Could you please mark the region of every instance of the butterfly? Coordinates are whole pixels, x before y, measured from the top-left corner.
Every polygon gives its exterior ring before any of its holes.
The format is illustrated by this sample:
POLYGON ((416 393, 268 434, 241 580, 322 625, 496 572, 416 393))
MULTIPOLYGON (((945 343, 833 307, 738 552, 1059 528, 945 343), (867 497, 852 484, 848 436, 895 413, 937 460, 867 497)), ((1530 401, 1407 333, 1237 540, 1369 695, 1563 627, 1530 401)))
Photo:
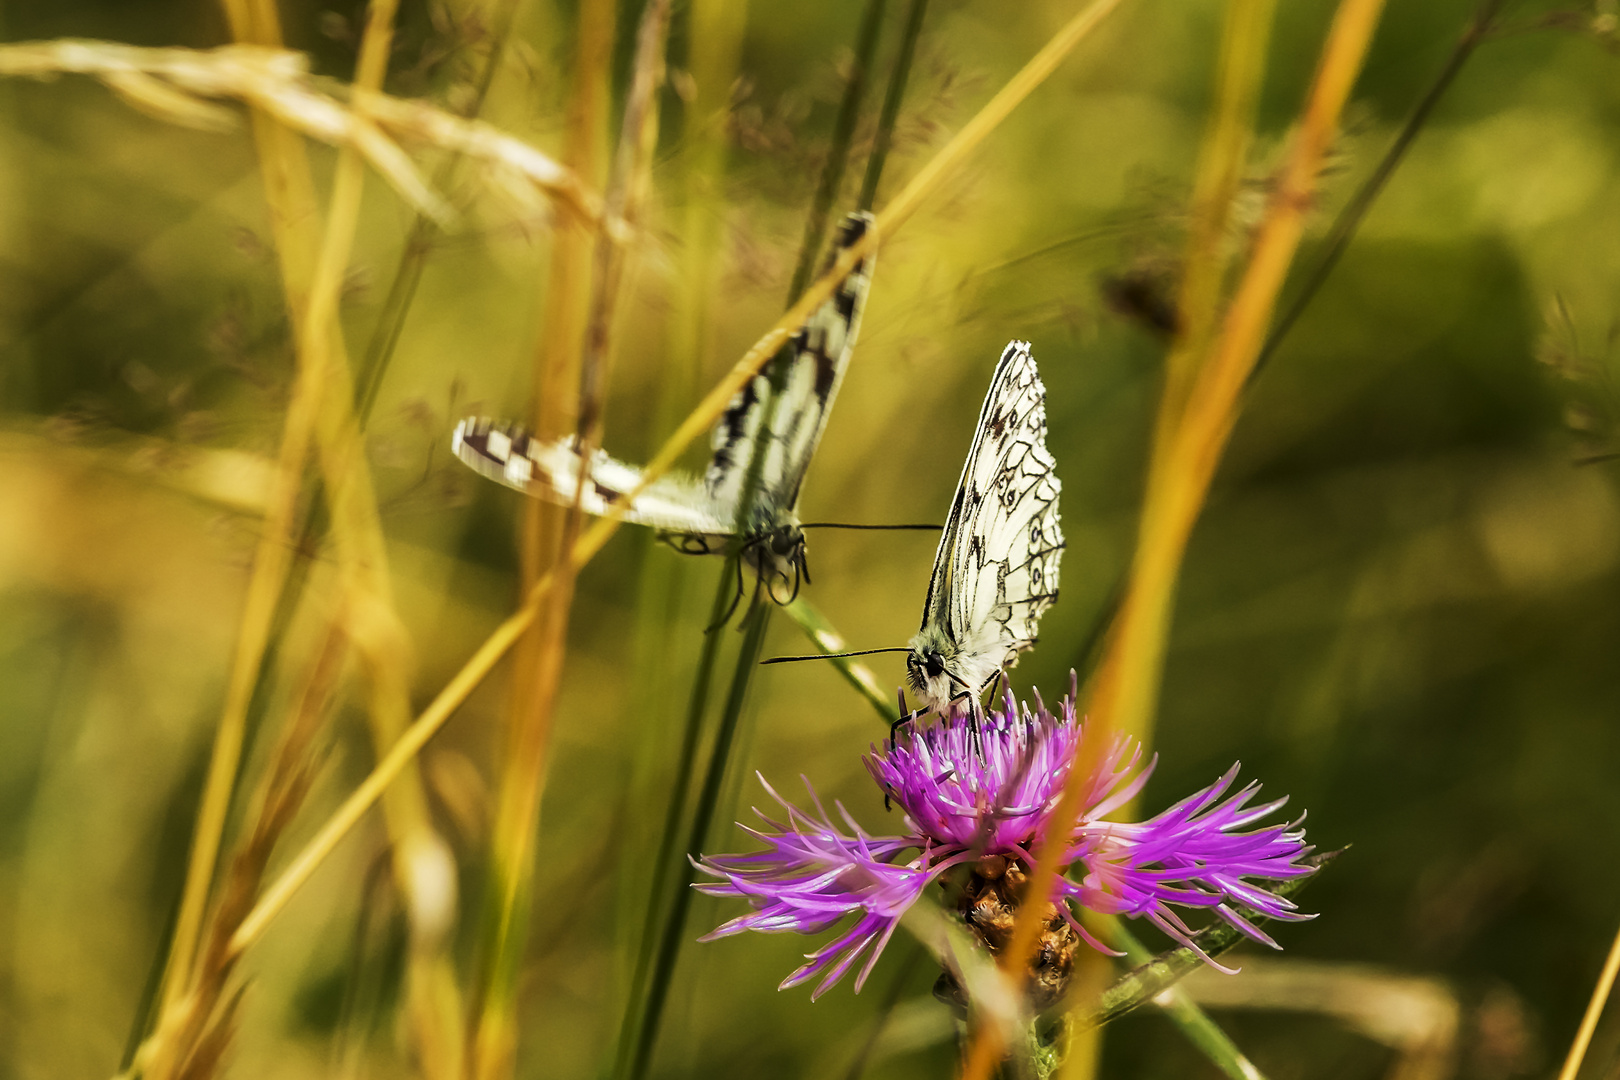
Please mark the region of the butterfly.
POLYGON ((1012 341, 1003 351, 993 376, 935 558, 919 633, 908 643, 907 680, 925 711, 945 712, 958 699, 976 702, 984 687, 1035 643, 1038 620, 1058 596, 1060 558, 1065 544, 1059 521, 1060 482, 1046 444, 1045 391, 1027 341, 1012 341))
MULTIPOLYGON (((743 559, 753 566, 775 599, 778 582, 797 595, 801 578, 809 580, 804 537, 796 509, 802 484, 850 360, 869 291, 874 258, 869 254, 856 265, 828 300, 815 311, 785 349, 735 395, 712 432, 710 463, 703 478, 679 474, 661 476, 632 498, 643 472, 596 449, 583 466, 586 480, 579 502, 584 511, 601 516, 624 503, 623 519, 657 529, 661 538, 686 554, 724 553, 737 537, 738 518, 755 440, 764 429, 758 487, 741 535, 743 559)), ((577 490, 583 462, 576 437, 542 442, 517 425, 470 417, 457 425, 452 451, 475 471, 529 494, 571 506, 577 490)), ((828 266, 864 236, 875 220, 868 212, 851 214, 841 222, 828 266)))

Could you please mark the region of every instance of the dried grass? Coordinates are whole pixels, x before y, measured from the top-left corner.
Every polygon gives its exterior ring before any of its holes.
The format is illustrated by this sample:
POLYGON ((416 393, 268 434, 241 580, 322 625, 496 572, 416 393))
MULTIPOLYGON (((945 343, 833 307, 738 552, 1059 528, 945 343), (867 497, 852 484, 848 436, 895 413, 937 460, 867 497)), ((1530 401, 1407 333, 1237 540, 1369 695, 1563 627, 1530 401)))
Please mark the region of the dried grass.
MULTIPOLYGON (((231 131, 239 125, 236 113, 213 102, 222 99, 243 102, 307 137, 358 153, 406 202, 445 227, 457 221, 456 209, 427 183, 401 142, 427 150, 458 154, 485 166, 478 173, 489 187, 531 217, 542 208, 536 194, 559 202, 593 228, 603 225, 602 196, 588 188, 573 171, 532 146, 481 121, 464 118, 423 102, 398 98, 359 86, 349 88, 348 102, 321 91, 309 71, 307 56, 283 49, 241 43, 208 50, 137 47, 103 41, 63 40, 0 46, 0 75, 49 78, 68 73, 95 77, 141 110, 169 122, 215 131, 231 131)), ((622 222, 606 222, 615 236, 628 237, 622 222)))

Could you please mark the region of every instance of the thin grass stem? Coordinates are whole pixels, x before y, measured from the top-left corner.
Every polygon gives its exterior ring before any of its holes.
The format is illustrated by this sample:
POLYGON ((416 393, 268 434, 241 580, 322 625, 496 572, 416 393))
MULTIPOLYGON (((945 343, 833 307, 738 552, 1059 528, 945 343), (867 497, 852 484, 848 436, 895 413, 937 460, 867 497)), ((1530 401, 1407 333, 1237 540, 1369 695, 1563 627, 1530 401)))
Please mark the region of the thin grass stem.
MULTIPOLYGON (((668 644, 678 633, 678 617, 692 568, 688 560, 671 559, 650 536, 642 541, 634 667, 641 693, 634 714, 642 718, 629 780, 622 796, 627 821, 660 820, 657 837, 639 836, 645 856, 627 863, 650 868, 646 875, 625 873, 621 877, 619 926, 638 928, 621 954, 629 958, 611 1076, 625 1075, 643 1005, 641 990, 649 973, 680 836, 696 777, 694 768, 722 634, 704 634, 672 769, 668 765, 667 702, 675 692, 674 658, 668 644), (640 807, 666 802, 663 817, 641 813, 640 807), (659 790, 665 777, 670 781, 668 793, 659 790)), ((676 308, 668 329, 668 355, 659 372, 655 429, 660 435, 675 426, 686 403, 694 397, 709 342, 711 311, 716 295, 725 204, 723 194, 731 137, 729 119, 748 7, 745 0, 697 0, 686 9, 687 68, 694 94, 681 115, 685 150, 675 156, 676 182, 684 196, 676 308)), ((718 589, 705 626, 715 626, 725 618, 729 597, 718 589)), ((734 555, 721 566, 720 581, 733 581, 737 566, 734 555)))
MULTIPOLYGON (((678 833, 666 826, 654 856, 655 882, 648 899, 647 927, 662 926, 657 935, 643 934, 623 1021, 615 1075, 637 1077, 644 1073, 678 954, 680 932, 689 903, 686 894, 692 876, 684 861, 676 868, 672 846, 678 833), (678 869, 677 891, 666 898, 668 869, 678 869), (662 922, 656 915, 668 906, 662 922)), ((796 269, 790 287, 789 304, 798 297, 811 273, 824 236, 829 209, 840 185, 877 40, 884 0, 869 0, 858 37, 857 52, 845 90, 827 158, 807 222, 796 269)), ((737 536, 745 535, 759 487, 766 441, 776 428, 785 356, 779 355, 772 374, 770 398, 763 404, 765 419, 751 449, 734 530, 737 536)), ((718 650, 711 640, 703 648, 689 706, 684 744, 694 745, 707 705, 718 650)), ((709 634, 713 638, 731 600, 732 576, 724 572, 718 582, 709 634)), ((690 760, 677 776, 670 804, 671 822, 680 820, 690 783, 690 760)), ((716 736, 706 774, 726 773, 727 759, 734 741, 729 735, 723 742, 716 736)), ((699 801, 692 827, 705 833, 719 796, 699 801)), ((753 671, 738 669, 728 694, 728 702, 742 702, 753 671)), ((729 721, 735 733, 736 717, 722 718, 722 730, 729 721)), ((733 552, 727 561, 730 568, 741 552, 733 552)), ((688 855, 697 848, 688 844, 688 855)))
MULTIPOLYGON (((216 732, 190 846, 188 864, 162 982, 159 1017, 175 1008, 187 988, 211 885, 244 747, 247 714, 290 559, 291 537, 305 462, 315 433, 320 389, 318 374, 305 365, 300 368, 286 416, 276 475, 239 623, 222 716, 216 732)), ((242 0, 229 0, 226 10, 239 37, 252 33, 254 19, 242 0)), ((275 126, 255 112, 254 125, 262 156, 274 140, 275 126)), ((289 302, 302 306, 303 288, 288 291, 289 302)))
MULTIPOLYGON (((1230 1080, 1265 1080, 1264 1075, 1200 1006, 1178 985, 1171 985, 1154 997, 1154 1001, 1171 1021, 1198 1050, 1230 1080)), ((1156 957, 1126 926, 1123 919, 1115 917, 1108 920, 1109 943, 1124 952, 1131 963, 1139 966, 1151 963, 1156 957)))
POLYGON ((927 8, 927 0, 911 0, 900 45, 895 58, 857 203, 857 210, 869 210, 874 205, 880 180, 892 145, 893 135, 927 8))
POLYGON ((853 57, 831 138, 827 160, 821 174, 806 223, 798 262, 789 287, 788 303, 792 304, 798 298, 813 275, 814 267, 824 239, 830 210, 840 190, 852 139, 873 64, 887 0, 867 0, 861 20, 853 57))
POLYGON ((1321 253, 1304 278, 1295 297, 1272 327, 1250 377, 1251 382, 1270 361, 1280 344, 1309 306, 1342 257, 1366 215, 1387 184, 1432 113, 1476 49, 1488 39, 1507 0, 1481 0, 1442 69, 1424 93, 1381 160, 1336 217, 1323 241, 1321 253))
MULTIPOLYGON (((717 806, 732 747, 744 709, 749 681, 761 655, 773 605, 757 597, 744 619, 744 640, 739 650, 736 667, 687 836, 686 852, 690 857, 700 853, 717 806)), ((691 903, 694 872, 690 861, 682 861, 648 984, 645 1006, 628 1075, 633 1080, 645 1077, 656 1043, 683 937, 682 932, 691 903)))
MULTIPOLYGON (((688 704, 681 745, 673 773, 674 782, 670 790, 659 840, 654 850, 652 879, 647 893, 642 927, 620 1028, 614 1076, 627 1076, 645 1012, 644 986, 652 968, 666 905, 672 895, 671 876, 677 872, 678 842, 696 776, 694 766, 722 635, 714 630, 705 635, 688 704)), ((717 627, 730 604, 730 589, 721 588, 717 590, 706 626, 717 627)), ((722 567, 720 581, 732 581, 737 555, 731 555, 722 567)))
POLYGON ((1575 1080, 1617 976, 1620 972, 1620 933, 1616 934, 1570 1049, 1558 1076, 1558 1080, 1575 1080))
MULTIPOLYGON (((669 905, 654 950, 650 938, 643 941, 641 956, 653 955, 644 992, 639 980, 632 985, 619 1057, 622 1069, 629 1046, 628 1071, 617 1074, 639 1080, 648 1066, 679 953, 680 935, 690 903, 691 868, 687 860, 680 861, 673 894, 666 899, 659 888, 649 897, 649 924, 656 909, 669 905)), ((858 35, 856 50, 829 148, 807 223, 788 299, 790 305, 799 297, 811 275, 824 237, 829 211, 840 186, 877 42, 886 0, 868 0, 858 35)), ((693 841, 684 849, 688 859, 697 855, 719 802, 719 783, 726 773, 739 719, 732 711, 742 709, 769 617, 756 592, 753 604, 759 635, 748 664, 740 660, 728 692, 726 707, 710 755, 704 788, 692 818, 693 841)), ((763 405, 765 419, 752 446, 734 532, 744 536, 759 489, 767 442, 777 425, 787 356, 779 353, 770 381, 770 397, 763 405)), ((689 729, 707 711, 707 696, 717 651, 705 644, 688 714, 689 729)), ((713 607, 720 612, 731 590, 731 577, 721 575, 713 607)), ((674 853, 661 846, 654 859, 660 874, 674 863, 674 853)), ((672 800, 671 810, 683 808, 687 777, 677 778, 678 801, 672 800)), ((748 656, 754 632, 751 628, 741 653, 748 656)), ((666 828, 664 842, 673 839, 666 828)), ((638 972, 646 965, 638 959, 638 972)))
MULTIPOLYGON (((338 297, 357 220, 363 173, 358 151, 341 151, 324 241, 314 238, 320 218, 300 137, 258 111, 253 119, 288 300, 299 345, 299 381, 311 404, 313 434, 319 449, 345 585, 345 614, 354 644, 368 664, 374 734, 380 750, 408 725, 410 714, 401 635, 390 601, 380 530, 362 451, 348 412, 351 391, 336 318, 338 297)), ((416 935, 424 950, 413 954, 411 1007, 424 1068, 434 1076, 452 1072, 459 1045, 459 1012, 451 971, 437 949, 443 930, 416 935)), ((421 930, 423 910, 415 905, 428 867, 441 879, 449 856, 428 826, 420 779, 394 790, 387 801, 396 875, 421 930)), ((380 86, 389 50, 393 4, 385 3, 371 7, 356 78, 359 88, 380 86)), ((232 2, 226 8, 235 34, 275 48, 281 43, 273 6, 232 2)), ((445 919, 441 885, 432 889, 438 904, 430 918, 445 919)), ((257 624, 266 633, 275 602, 268 602, 257 624)), ((225 965, 235 958, 228 944, 220 950, 225 965)), ((160 1019, 160 1036, 169 1025, 160 1019)))
MULTIPOLYGON (((435 238, 443 231, 432 216, 419 212, 409 231, 381 309, 381 313, 356 374, 355 411, 361 429, 366 427, 389 365, 400 340, 435 238)), ((494 17, 488 54, 474 86, 473 94, 459 113, 463 119, 473 120, 481 113, 499 67, 519 0, 501 0, 494 17)), ((433 177, 434 190, 443 190, 449 187, 464 159, 458 153, 441 164, 433 177)), ((588 175, 576 169, 576 175, 588 175)))
POLYGON ((1195 179, 1191 210, 1192 223, 1183 260, 1183 275, 1176 309, 1178 329, 1166 364, 1165 384, 1157 417, 1154 446, 1164 447, 1178 424, 1199 363, 1205 357, 1217 317, 1231 249, 1226 241, 1232 206, 1242 179, 1262 82, 1276 0, 1231 0, 1227 8, 1216 78, 1216 105, 1206 130, 1195 179))

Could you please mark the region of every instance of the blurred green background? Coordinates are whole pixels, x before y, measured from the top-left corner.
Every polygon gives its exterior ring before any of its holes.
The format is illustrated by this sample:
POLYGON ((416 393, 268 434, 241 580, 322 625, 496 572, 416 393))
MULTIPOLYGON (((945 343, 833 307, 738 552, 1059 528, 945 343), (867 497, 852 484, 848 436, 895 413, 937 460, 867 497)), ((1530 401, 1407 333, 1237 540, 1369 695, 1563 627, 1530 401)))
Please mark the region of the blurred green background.
MULTIPOLYGON (((1308 817, 1316 844, 1352 847, 1304 897, 1318 921, 1282 928, 1283 959, 1344 962, 1430 979, 1457 1003, 1456 1076, 1547 1075, 1562 1058, 1619 917, 1620 520, 1610 378, 1620 270, 1620 90, 1611 8, 1517 3, 1450 89, 1332 277, 1258 380, 1188 554, 1165 678, 1148 812, 1210 782, 1234 760, 1308 817)), ((181 129, 137 112, 89 80, 0 83, 0 1062, 0 1077, 105 1077, 115 1070, 177 887, 201 778, 293 365, 251 140, 181 129)), ((1129 0, 906 227, 883 244, 861 343, 805 491, 805 518, 868 522, 937 520, 947 506, 992 364, 1007 339, 1028 338, 1042 367, 1068 537, 1061 598, 1013 682, 1057 699, 1128 559, 1165 340, 1109 297, 1173 283, 1190 176, 1209 101, 1222 4, 1129 0)), ((662 815, 659 766, 671 758, 717 566, 680 557, 625 529, 582 576, 544 816, 520 1075, 594 1076, 613 1037, 643 852, 662 815), (660 665, 635 640, 639 597, 670 586, 683 614, 660 665)), ((369 432, 399 598, 414 638, 420 706, 515 605, 518 498, 449 460, 448 431, 462 414, 525 412, 547 259, 548 230, 460 185, 464 225, 436 243, 369 432)), ((843 0, 749 11, 728 166, 712 203, 722 260, 696 383, 667 377, 691 135, 670 92, 645 250, 624 306, 605 445, 637 461, 781 310, 862 5, 843 0)), ((947 1075, 956 1050, 930 964, 898 937, 863 995, 774 990, 812 941, 751 935, 686 949, 655 1070, 660 1075, 842 1076, 896 992, 900 999, 867 1063, 871 1077, 947 1075)), ((252 978, 233 1059, 236 1076, 297 1076, 333 1070, 352 1043, 372 1076, 407 1072, 388 998, 392 941, 375 916, 381 829, 372 819, 315 878, 246 963, 252 978), (386 1004, 345 1014, 360 935, 360 973, 386 1004)), ((753 768, 793 798, 801 772, 876 832, 889 826, 858 756, 884 730, 829 666, 799 665, 759 675, 733 800, 708 849, 747 848, 731 821, 762 799, 753 768)), ((1069 17, 1070 4, 932 3, 883 192, 894 189, 1069 17)), ((1300 259, 1309 265, 1330 217, 1367 175, 1450 52, 1475 5, 1457 0, 1390 0, 1300 259)), ((903 644, 915 629, 934 546, 927 534, 824 533, 811 538, 812 598, 856 648, 903 644)), ((423 760, 474 897, 500 744, 504 666, 430 747, 423 760)), ((570 61, 571 9, 523 3, 484 118, 547 149, 557 148, 570 61)), ((72 36, 204 48, 227 40, 222 16, 209 3, 67 1, 0 7, 6 41, 72 36)), ((1271 1077, 1384 1076, 1405 1059, 1338 1021, 1297 1011, 1215 1010, 1271 1077)), ((472 77, 491 19, 479 4, 406 3, 389 89, 443 99, 472 77)), ((1309 78, 1333 4, 1280 4, 1246 201, 1252 220, 1309 78)), ((342 313, 356 356, 373 330, 412 215, 373 177, 342 313)), ((1215 1076, 1159 1016, 1144 1012, 1108 1030, 1104 1076, 1215 1076)), ((361 5, 282 4, 288 39, 334 79, 350 73, 361 5)), ((293 843, 305 838, 373 760, 357 701, 348 705, 293 843)), ((1620 1024, 1600 1027, 1588 1075, 1610 1075, 1620 1051, 1620 1024)), ((289 683, 310 650, 307 611, 283 650, 289 683)), ((688 939, 738 912, 706 897, 696 902, 688 939)), ((778 618, 768 652, 806 651, 791 623, 778 618)), ((900 657, 872 657, 882 684, 901 681, 900 657)), ((891 5, 880 70, 897 40, 901 5, 891 5)), ((671 65, 689 45, 678 9, 671 65)))

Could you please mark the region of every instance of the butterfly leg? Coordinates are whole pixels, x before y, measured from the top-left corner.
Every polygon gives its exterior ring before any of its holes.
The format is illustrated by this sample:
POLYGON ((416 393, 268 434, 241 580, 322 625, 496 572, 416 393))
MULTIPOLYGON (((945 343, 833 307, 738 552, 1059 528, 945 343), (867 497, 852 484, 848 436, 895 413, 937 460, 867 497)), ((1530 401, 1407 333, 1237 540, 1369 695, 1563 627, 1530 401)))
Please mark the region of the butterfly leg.
MULTIPOLYGON (((917 719, 925 713, 924 709, 908 711, 903 687, 898 690, 899 717, 891 723, 889 737, 889 746, 891 753, 896 747, 898 731, 903 727, 914 724, 917 719)), ((885 811, 891 810, 892 806, 891 798, 892 793, 885 789, 885 811)))
POLYGON ((742 553, 739 551, 736 562, 735 592, 725 612, 715 622, 705 629, 705 633, 712 633, 726 624, 735 612, 743 594, 744 588, 742 561, 742 553))
MULTIPOLYGON (((794 602, 799 594, 801 586, 800 563, 795 559, 791 564, 793 569, 791 591, 785 600, 778 596, 775 584, 778 577, 785 582, 790 580, 785 572, 778 572, 773 568, 772 576, 766 585, 766 589, 772 601, 781 606, 785 606, 794 602)), ((762 581, 764 571, 761 571, 762 581)))
POLYGON ((963 690, 952 698, 948 707, 953 707, 957 702, 965 700, 968 702, 968 723, 973 753, 982 760, 983 756, 983 750, 979 719, 980 709, 977 697, 968 690, 963 690))

